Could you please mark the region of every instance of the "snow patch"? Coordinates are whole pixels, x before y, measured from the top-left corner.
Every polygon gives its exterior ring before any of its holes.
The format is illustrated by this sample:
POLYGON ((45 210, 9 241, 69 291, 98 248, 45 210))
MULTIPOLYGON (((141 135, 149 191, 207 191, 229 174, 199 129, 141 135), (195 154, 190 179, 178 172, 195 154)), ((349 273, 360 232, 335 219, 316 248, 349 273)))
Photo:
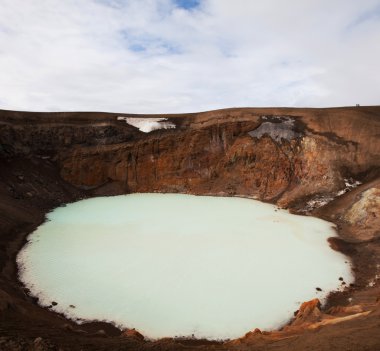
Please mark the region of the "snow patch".
POLYGON ((317 195, 313 198, 307 202, 305 207, 301 213, 306 213, 318 208, 324 206, 336 198, 350 191, 358 186, 362 184, 362 182, 354 180, 353 178, 344 178, 345 188, 342 189, 335 193, 320 195, 322 194, 317 195))
POLYGON ((356 181, 352 178, 347 179, 347 178, 344 179, 345 185, 346 187, 343 189, 337 192, 337 196, 340 196, 357 187, 357 186, 362 184, 362 182, 358 181, 356 181))
POLYGON ((306 205, 305 209, 301 212, 305 212, 306 213, 311 211, 317 208, 319 208, 327 204, 332 201, 335 197, 334 196, 324 195, 317 195, 317 196, 307 202, 306 205))
POLYGON ((176 127, 174 123, 170 122, 167 118, 132 118, 128 117, 118 116, 117 119, 119 121, 123 120, 128 124, 133 126, 137 128, 141 131, 145 133, 148 133, 154 130, 163 129, 172 129, 176 127))

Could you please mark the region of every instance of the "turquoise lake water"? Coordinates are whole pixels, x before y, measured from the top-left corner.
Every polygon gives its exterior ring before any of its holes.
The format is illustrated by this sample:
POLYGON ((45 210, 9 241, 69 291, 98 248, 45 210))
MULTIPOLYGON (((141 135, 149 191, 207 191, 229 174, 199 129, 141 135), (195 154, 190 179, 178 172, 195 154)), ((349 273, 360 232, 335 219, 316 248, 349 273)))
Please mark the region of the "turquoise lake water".
POLYGON ((134 194, 114 197, 102 197, 79 201, 56 209, 47 215, 48 220, 29 236, 29 242, 18 255, 19 273, 21 280, 39 300, 41 306, 50 306, 52 301, 58 302, 52 309, 80 322, 84 320, 101 320, 110 321, 123 328, 135 328, 149 338, 184 336, 206 337, 212 339, 236 338, 257 327, 266 330, 278 328, 289 320, 302 302, 316 297, 323 299, 331 291, 340 288, 339 276, 349 283, 353 281, 349 259, 329 247, 327 238, 335 235, 333 224, 316 218, 293 215, 272 205, 249 199, 168 194, 134 194), (322 288, 323 292, 317 292, 316 287, 322 288))

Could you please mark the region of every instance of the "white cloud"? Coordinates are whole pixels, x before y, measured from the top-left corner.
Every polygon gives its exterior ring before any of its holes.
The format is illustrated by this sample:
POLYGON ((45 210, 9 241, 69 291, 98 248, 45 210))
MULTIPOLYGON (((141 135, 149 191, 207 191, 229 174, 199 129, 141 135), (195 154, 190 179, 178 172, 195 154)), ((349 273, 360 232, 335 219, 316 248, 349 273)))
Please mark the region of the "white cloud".
POLYGON ((310 0, 268 1, 244 0, 204 0, 189 10, 181 7, 173 0, 66 0, 1 0, 0 6, 0 108, 27 110, 95 110, 144 113, 186 112, 238 106, 322 106, 364 104, 379 104, 380 88, 380 2, 373 0, 310 0))

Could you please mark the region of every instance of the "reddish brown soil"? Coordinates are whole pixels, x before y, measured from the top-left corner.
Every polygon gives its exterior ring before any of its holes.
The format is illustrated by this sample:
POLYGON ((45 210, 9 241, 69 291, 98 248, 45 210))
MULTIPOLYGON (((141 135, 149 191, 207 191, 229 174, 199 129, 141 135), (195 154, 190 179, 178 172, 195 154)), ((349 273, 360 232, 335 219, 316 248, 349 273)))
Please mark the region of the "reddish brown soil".
POLYGON ((146 134, 116 119, 117 114, 97 113, 35 113, 0 111, 0 350, 153 350, 208 349, 219 350, 380 350, 380 281, 374 278, 380 275, 380 200, 377 195, 380 188, 380 107, 327 109, 232 109, 193 114, 167 116, 177 125, 176 129, 159 130, 146 134), (253 331, 239 339, 223 343, 204 340, 164 339, 153 342, 143 340, 139 334, 131 331, 123 332, 109 324, 98 322, 79 326, 48 310, 39 307, 17 280, 16 254, 26 241, 27 235, 43 222, 46 212, 62 204, 86 197, 144 191, 176 192, 202 194, 248 196, 275 203, 296 212, 303 211, 311 198, 332 196, 344 187, 344 178, 351 177, 364 183, 320 208, 308 212, 337 224, 340 237, 329 241, 332 247, 351 256, 357 281, 343 292, 332 294, 326 306, 321 311, 316 300, 301 306, 294 319, 280 331, 271 332, 253 331), (267 134, 255 139, 248 134, 266 121, 279 122, 279 117, 293 118, 297 137, 279 141, 267 134))

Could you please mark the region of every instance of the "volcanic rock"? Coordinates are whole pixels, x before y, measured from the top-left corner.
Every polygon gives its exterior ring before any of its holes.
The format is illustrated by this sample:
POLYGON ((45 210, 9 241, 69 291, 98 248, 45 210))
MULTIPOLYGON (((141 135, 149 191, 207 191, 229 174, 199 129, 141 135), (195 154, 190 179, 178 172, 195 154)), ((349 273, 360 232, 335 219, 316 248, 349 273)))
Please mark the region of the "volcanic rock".
POLYGON ((294 321, 290 324, 293 326, 297 326, 303 324, 309 323, 313 323, 320 320, 322 314, 320 310, 321 304, 318 298, 312 300, 302 303, 302 304, 296 315, 294 321))

